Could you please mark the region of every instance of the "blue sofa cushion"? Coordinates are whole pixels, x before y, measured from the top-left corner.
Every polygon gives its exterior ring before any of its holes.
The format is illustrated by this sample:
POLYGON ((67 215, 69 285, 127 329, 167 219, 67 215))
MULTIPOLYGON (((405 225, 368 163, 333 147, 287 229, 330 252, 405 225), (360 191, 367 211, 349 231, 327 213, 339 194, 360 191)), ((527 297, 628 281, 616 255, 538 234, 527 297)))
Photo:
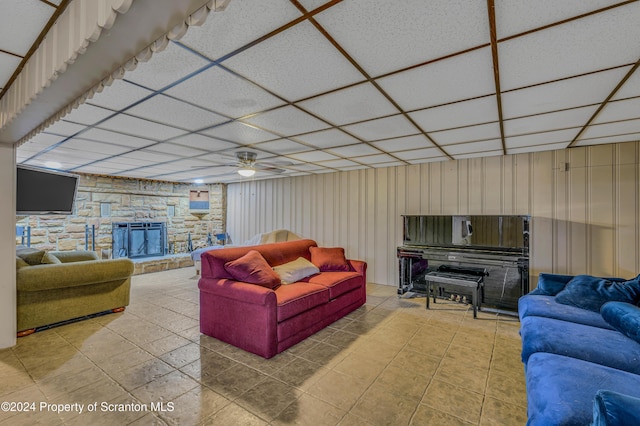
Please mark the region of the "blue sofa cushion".
POLYGON ((583 324, 606 329, 613 329, 613 327, 607 323, 599 313, 594 312, 568 305, 559 304, 555 301, 555 297, 551 296, 538 296, 529 294, 520 298, 518 302, 518 312, 521 320, 528 316, 534 316, 551 318, 583 324))
POLYGON ((526 365, 531 355, 538 352, 554 353, 595 363, 640 375, 640 344, 614 330, 603 329, 549 318, 531 316, 523 319, 521 323, 520 333, 522 337, 522 360, 526 365))
POLYGON ((640 425, 640 399, 619 393, 606 390, 599 390, 594 398, 593 411, 593 426, 633 425, 640 425))
POLYGON ((563 290, 566 285, 574 276, 572 275, 565 275, 546 273, 540 273, 538 277, 537 288, 527 294, 532 295, 537 295, 554 296, 558 293, 563 290))
POLYGON ((608 302, 603 305, 601 309, 601 315, 611 326, 628 337, 640 344, 640 307, 635 306, 628 303, 620 302, 608 302))
POLYGON ((564 289, 557 294, 555 298, 558 303, 570 305, 596 312, 599 312, 603 304, 609 301, 621 301, 636 304, 640 299, 640 284, 639 277, 626 281, 620 282, 588 275, 577 275, 568 282, 564 289))
POLYGON ((526 369, 526 377, 528 421, 527 425, 533 426, 566 425, 589 425, 593 418, 593 401, 596 394, 599 390, 604 389, 628 395, 636 398, 640 397, 640 376, 620 370, 581 360, 554 354, 539 352, 530 356, 526 369))

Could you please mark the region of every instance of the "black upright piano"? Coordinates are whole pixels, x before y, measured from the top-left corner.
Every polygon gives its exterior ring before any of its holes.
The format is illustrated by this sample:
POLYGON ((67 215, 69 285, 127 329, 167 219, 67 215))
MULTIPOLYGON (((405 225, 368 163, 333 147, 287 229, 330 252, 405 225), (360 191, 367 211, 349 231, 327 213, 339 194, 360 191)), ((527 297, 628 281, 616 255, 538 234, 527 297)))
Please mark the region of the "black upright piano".
POLYGON ((397 248, 397 254, 399 261, 399 295, 411 292, 421 294, 427 291, 427 274, 440 271, 452 272, 456 274, 483 275, 484 285, 484 306, 507 311, 516 312, 518 298, 529 291, 529 247, 530 217, 519 215, 502 216, 482 215, 458 215, 454 216, 434 215, 403 215, 403 245, 397 248))

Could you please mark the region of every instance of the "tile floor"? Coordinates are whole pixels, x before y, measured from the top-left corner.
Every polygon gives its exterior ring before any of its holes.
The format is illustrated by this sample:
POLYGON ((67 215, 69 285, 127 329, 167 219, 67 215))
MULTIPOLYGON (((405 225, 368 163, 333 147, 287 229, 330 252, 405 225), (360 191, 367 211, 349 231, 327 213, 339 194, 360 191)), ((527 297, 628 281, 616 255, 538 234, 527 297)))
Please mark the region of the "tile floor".
POLYGON ((526 395, 520 352, 519 324, 516 318, 482 312, 476 321, 467 306, 451 302, 439 302, 426 311, 424 298, 399 299, 394 287, 369 284, 367 305, 268 361, 199 333, 197 279, 193 267, 133 277, 131 303, 124 313, 112 314, 54 328, 19 339, 16 347, 0 350, 0 400, 25 411, 0 411, 0 423, 14 425, 161 425, 168 424, 193 425, 520 425, 526 423, 526 395))

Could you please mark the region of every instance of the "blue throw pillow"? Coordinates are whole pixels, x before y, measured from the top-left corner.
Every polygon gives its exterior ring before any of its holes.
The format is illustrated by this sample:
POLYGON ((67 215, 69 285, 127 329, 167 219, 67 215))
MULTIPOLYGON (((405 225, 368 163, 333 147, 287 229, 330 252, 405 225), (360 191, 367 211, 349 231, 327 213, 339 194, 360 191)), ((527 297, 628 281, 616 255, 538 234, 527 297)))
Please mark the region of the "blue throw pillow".
POLYGON ((599 390, 594 398, 593 411, 593 426, 630 425, 640 425, 640 399, 628 395, 606 390, 599 390))
POLYGON ((640 276, 630 280, 620 282, 588 275, 578 275, 569 281, 563 290, 558 293, 555 297, 556 302, 563 304, 570 305, 589 310, 599 312, 603 304, 609 301, 618 301, 636 304, 640 299, 640 276))
POLYGON ((600 312, 604 320, 616 330, 639 343, 640 343, 640 308, 629 303, 621 302, 608 302, 603 305, 600 312))

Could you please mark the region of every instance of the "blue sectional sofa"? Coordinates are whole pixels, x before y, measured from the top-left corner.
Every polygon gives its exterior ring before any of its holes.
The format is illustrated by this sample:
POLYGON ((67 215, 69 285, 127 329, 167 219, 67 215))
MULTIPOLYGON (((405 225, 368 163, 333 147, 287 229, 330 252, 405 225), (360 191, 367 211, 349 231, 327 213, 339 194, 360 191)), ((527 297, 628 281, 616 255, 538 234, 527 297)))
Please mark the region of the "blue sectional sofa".
POLYGON ((541 273, 537 289, 519 299, 520 332, 522 339, 522 358, 525 368, 528 408, 528 425, 640 425, 640 306, 640 276, 631 280, 550 274, 541 273))

